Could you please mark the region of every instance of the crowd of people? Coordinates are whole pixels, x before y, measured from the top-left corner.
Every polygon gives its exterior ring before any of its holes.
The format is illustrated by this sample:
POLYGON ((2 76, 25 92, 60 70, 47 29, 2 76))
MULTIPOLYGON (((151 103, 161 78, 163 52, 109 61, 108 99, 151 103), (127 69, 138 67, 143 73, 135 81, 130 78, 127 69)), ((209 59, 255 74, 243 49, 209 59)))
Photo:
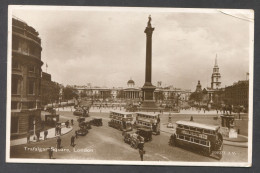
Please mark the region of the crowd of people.
MULTIPOLYGON (((57 136, 56 141, 56 147, 57 149, 61 149, 62 148, 61 144, 62 144, 61 133, 60 128, 61 130, 61 126, 59 123, 55 128, 55 136, 57 136)), ((75 131, 75 135, 72 135, 71 138, 70 142, 70 146, 74 147, 75 145, 75 140, 77 137, 77 131, 75 131)), ((49 147, 47 151, 48 151, 48 153, 49 159, 53 159, 53 148, 51 147, 49 147)), ((68 128, 69 128, 69 121, 68 119, 65 123, 65 127, 68 128)), ((72 118, 70 121, 72 126, 74 125, 74 121, 72 118)))

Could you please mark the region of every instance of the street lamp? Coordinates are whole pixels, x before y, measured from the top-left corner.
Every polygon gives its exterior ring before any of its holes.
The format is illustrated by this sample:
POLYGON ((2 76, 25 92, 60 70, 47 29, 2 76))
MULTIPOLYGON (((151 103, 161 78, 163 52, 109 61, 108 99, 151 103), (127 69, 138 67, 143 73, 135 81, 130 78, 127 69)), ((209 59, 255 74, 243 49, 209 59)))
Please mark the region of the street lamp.
POLYGON ((33 124, 34 128, 34 132, 33 139, 36 140, 36 122, 34 117, 33 124))

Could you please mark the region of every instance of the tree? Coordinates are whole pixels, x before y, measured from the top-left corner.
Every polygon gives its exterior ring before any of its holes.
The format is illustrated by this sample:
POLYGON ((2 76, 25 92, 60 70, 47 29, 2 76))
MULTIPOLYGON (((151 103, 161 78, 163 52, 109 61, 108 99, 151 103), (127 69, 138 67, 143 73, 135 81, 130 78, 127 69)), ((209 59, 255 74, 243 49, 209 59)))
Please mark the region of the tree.
POLYGON ((162 102, 165 98, 165 97, 162 91, 158 91, 160 92, 156 92, 155 95, 155 100, 162 100, 162 102))
POLYGON ((82 98, 87 97, 87 95, 85 91, 81 91, 80 94, 81 99, 82 98))
POLYGON ((45 105, 49 103, 52 103, 58 100, 59 98, 59 94, 60 88, 59 84, 51 81, 46 81, 42 80, 41 87, 41 99, 42 105, 45 105))
POLYGON ((203 93, 201 92, 193 92, 192 94, 191 92, 190 99, 191 100, 199 103, 199 106, 203 98, 203 93))
POLYGON ((76 91, 71 87, 70 86, 66 86, 63 90, 64 98, 65 100, 69 100, 74 98, 78 98, 78 95, 76 91))

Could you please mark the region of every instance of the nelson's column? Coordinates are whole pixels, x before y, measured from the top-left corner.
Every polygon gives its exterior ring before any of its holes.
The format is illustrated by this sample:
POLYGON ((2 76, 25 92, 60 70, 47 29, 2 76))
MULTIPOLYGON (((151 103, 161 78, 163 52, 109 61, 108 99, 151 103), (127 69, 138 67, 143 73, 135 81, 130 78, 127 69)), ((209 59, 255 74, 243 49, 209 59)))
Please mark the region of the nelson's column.
POLYGON ((156 87, 152 85, 152 44, 152 36, 154 29, 151 24, 151 16, 149 16, 147 26, 144 32, 146 33, 146 59, 145 78, 145 82, 143 88, 142 86, 143 96, 143 100, 140 110, 147 111, 155 111, 159 109, 155 102, 154 97, 154 91, 156 88, 156 87))

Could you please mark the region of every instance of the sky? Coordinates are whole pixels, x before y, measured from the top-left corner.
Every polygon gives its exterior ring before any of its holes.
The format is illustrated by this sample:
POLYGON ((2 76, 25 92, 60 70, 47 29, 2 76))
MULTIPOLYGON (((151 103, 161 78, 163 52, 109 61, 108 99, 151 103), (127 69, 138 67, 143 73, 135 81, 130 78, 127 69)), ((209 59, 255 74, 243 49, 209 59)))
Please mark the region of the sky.
POLYGON ((245 80, 247 71, 249 73, 250 49, 250 26, 253 22, 251 11, 241 10, 228 11, 215 9, 210 11, 197 10, 193 11, 168 9, 132 8, 76 8, 52 8, 48 7, 44 8, 26 8, 20 7, 12 10, 12 15, 19 18, 37 30, 42 41, 42 60, 44 64, 41 69, 46 73, 46 62, 48 65, 47 72, 51 74, 53 81, 66 85, 86 85, 91 82, 92 86, 111 87, 125 87, 130 78, 135 81, 136 86, 143 86, 145 77, 146 37, 144 32, 148 19, 148 15, 152 16, 152 26, 155 27, 152 38, 152 83, 157 86, 157 81, 162 81, 162 86, 167 86, 172 85, 178 88, 195 90, 198 80, 200 80, 203 88, 210 85, 213 68, 215 61, 216 55, 222 78, 222 87, 230 85, 239 80, 245 80))

